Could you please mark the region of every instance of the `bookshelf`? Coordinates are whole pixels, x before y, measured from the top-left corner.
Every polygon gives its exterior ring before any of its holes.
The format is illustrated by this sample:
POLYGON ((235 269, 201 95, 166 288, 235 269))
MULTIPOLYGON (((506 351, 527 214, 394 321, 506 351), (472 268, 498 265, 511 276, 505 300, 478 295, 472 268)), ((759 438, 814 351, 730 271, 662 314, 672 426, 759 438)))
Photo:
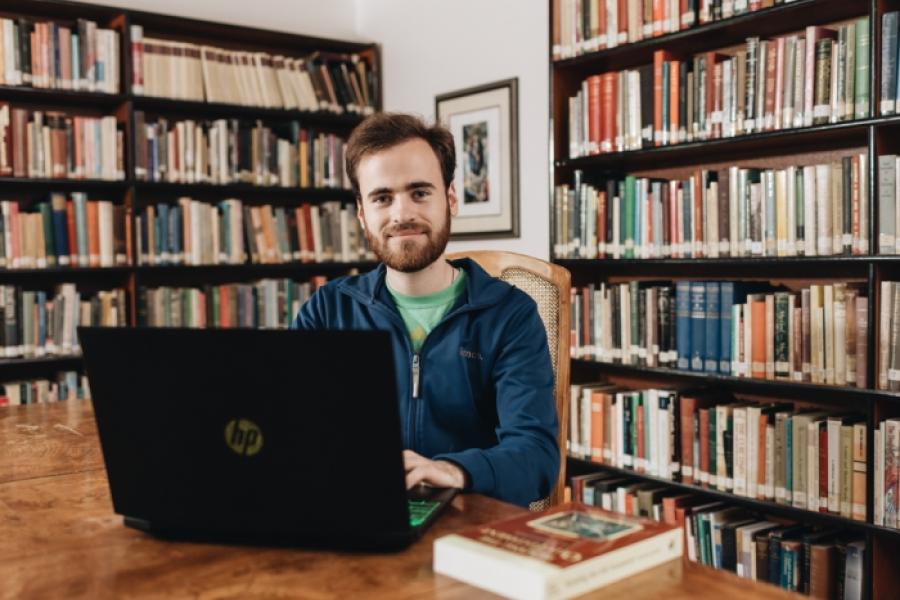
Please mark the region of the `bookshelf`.
MULTIPOLYGON (((377 44, 314 37, 64 0, 25 0, 0 7, 0 18, 32 22, 51 22, 77 33, 80 19, 93 21, 97 28, 113 30, 118 36, 118 50, 113 57, 107 56, 107 66, 117 67, 118 87, 116 93, 61 88, 11 84, 0 75, 0 103, 27 110, 99 117, 113 116, 123 137, 124 177, 118 180, 0 177, 5 199, 14 200, 27 211, 54 194, 85 193, 90 200, 104 200, 125 210, 127 263, 110 266, 49 266, 45 268, 0 268, 0 284, 50 292, 61 282, 75 283, 79 290, 125 289, 127 325, 138 325, 137 294, 142 288, 168 286, 195 287, 244 284, 267 278, 307 281, 320 275, 330 278, 373 267, 375 262, 354 254, 351 262, 333 261, 287 260, 271 263, 250 262, 249 250, 242 264, 138 264, 137 216, 148 206, 161 204, 177 205, 179 198, 188 197, 213 206, 227 199, 239 199, 244 207, 278 206, 288 212, 301 205, 317 206, 336 201, 344 205, 353 203, 353 192, 341 187, 275 186, 243 182, 218 185, 206 182, 182 183, 143 180, 134 175, 137 155, 135 114, 142 113, 149 119, 212 121, 223 119, 249 126, 257 124, 278 132, 288 132, 292 125, 345 139, 364 116, 364 109, 348 110, 344 101, 352 95, 332 81, 332 91, 342 101, 340 110, 331 105, 315 110, 177 99, 146 95, 132 87, 148 57, 132 34, 141 31, 143 39, 154 38, 165 43, 213 47, 222 51, 313 60, 326 66, 339 63, 346 56, 355 56, 367 66, 368 81, 360 73, 357 79, 370 105, 366 110, 379 109, 382 100, 380 50, 377 44)), ((26 358, 0 358, 0 382, 49 377, 61 370, 83 371, 80 355, 30 357, 26 358)), ((279 72, 274 76, 279 90, 276 95, 287 103, 286 81, 279 72)), ((71 69, 76 70, 76 54, 71 69)))
MULTIPOLYGON (((604 471, 739 506, 765 514, 828 527, 839 527, 866 541, 863 598, 878 599, 895 597, 900 578, 894 566, 900 547, 900 530, 874 524, 874 429, 885 419, 900 416, 900 393, 879 389, 877 365, 881 338, 879 327, 881 282, 900 280, 900 256, 878 253, 879 213, 878 156, 900 152, 900 117, 879 111, 882 69, 882 16, 900 8, 895 0, 851 2, 836 0, 803 0, 753 3, 767 7, 657 35, 603 49, 585 48, 574 56, 553 55, 567 24, 556 21, 564 14, 556 0, 550 0, 550 53, 550 257, 573 272, 573 288, 604 284, 692 281, 753 281, 796 284, 851 282, 867 300, 868 327, 866 335, 866 387, 745 377, 656 366, 602 362, 590 356, 572 356, 572 381, 575 385, 604 380, 631 389, 656 387, 686 389, 704 388, 725 391, 742 402, 759 405, 779 401, 793 402, 799 407, 861 414, 866 424, 866 507, 863 521, 736 494, 697 483, 659 477, 607 462, 594 462, 570 455, 567 476, 604 471), (607 180, 633 175, 639 178, 675 180, 699 169, 725 169, 731 166, 777 170, 793 165, 826 162, 853 154, 865 156, 866 193, 860 200, 868 211, 868 252, 819 256, 725 256, 721 258, 584 258, 561 252, 554 244, 558 239, 557 187, 573 184, 577 171, 582 182, 602 190, 607 180), (640 148, 598 152, 570 158, 570 99, 583 90, 588 77, 654 65, 654 53, 661 50, 687 63, 692 55, 719 50, 732 57, 751 35, 770 40, 804 32, 809 25, 837 28, 860 19, 868 21, 870 36, 867 56, 869 111, 857 118, 803 127, 793 127, 662 145, 642 144, 640 148)), ((618 11, 641 3, 618 2, 618 11)), ((576 19, 583 18, 586 28, 591 15, 578 12, 576 19)), ((679 5, 698 7, 706 3, 700 0, 679 5)), ((737 5, 726 0, 709 6, 737 5)))

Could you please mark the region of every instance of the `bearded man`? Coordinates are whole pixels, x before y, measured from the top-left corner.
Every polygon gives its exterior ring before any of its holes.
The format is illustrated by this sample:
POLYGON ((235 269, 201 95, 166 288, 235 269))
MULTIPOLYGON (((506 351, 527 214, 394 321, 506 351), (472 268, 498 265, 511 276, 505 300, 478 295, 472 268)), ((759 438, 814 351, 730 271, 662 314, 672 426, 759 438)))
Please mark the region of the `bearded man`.
MULTIPOLYGON (((549 495, 558 473, 557 417, 553 393, 554 381, 546 334, 533 300, 525 293, 491 276, 470 260, 447 261, 443 256, 449 238, 451 217, 459 211, 454 182, 456 160, 453 136, 444 126, 429 126, 412 115, 381 113, 369 117, 352 132, 345 154, 346 170, 357 198, 357 214, 367 239, 382 264, 369 273, 336 279, 321 287, 299 311, 293 326, 300 329, 378 329, 391 331, 402 427, 407 486, 454 487, 526 506, 549 495)), ((365 448, 358 449, 364 461, 365 448)))

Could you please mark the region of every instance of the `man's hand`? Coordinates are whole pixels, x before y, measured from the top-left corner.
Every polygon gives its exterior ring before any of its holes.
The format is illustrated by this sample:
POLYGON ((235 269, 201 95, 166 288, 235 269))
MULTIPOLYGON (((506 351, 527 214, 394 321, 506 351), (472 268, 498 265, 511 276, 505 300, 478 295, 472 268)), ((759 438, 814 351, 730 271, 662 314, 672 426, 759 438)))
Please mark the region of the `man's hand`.
POLYGON ((424 483, 435 487, 446 488, 457 488, 461 489, 465 487, 465 473, 455 464, 445 461, 432 461, 410 450, 404 450, 403 457, 406 474, 406 486, 408 490, 417 484, 424 483))

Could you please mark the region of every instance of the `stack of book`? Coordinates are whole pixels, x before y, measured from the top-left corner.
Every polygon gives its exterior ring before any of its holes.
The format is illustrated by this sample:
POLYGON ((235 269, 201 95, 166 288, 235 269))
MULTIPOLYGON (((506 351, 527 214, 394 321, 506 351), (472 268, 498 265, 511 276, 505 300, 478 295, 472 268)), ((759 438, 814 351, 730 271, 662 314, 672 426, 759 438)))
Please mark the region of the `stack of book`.
POLYGON ((642 40, 766 8, 789 0, 686 0, 553 0, 553 12, 552 53, 555 61, 642 40))
POLYGON ((817 598, 862 599, 865 587, 864 566, 865 542, 855 535, 838 529, 822 528, 772 516, 708 498, 701 494, 687 493, 660 484, 643 482, 610 472, 600 472, 571 478, 572 499, 602 507, 613 512, 639 516, 683 527, 687 561, 729 571, 742 578, 771 583, 787 590, 817 598))
POLYGON ((265 279, 249 284, 208 285, 201 288, 180 288, 166 287, 137 289, 138 326, 164 327, 275 328, 285 329, 290 326, 303 304, 317 288, 326 282, 325 276, 317 276, 306 282, 299 282, 286 279, 265 279))
POLYGON ((26 404, 58 402, 63 401, 81 399, 90 399, 90 393, 86 376, 73 371, 59 372, 55 380, 42 379, 22 381, 14 381, 4 382, 0 387, 0 406, 14 406, 26 404))
POLYGON ((114 94, 119 92, 120 53, 119 34, 116 30, 99 28, 96 22, 78 18, 74 27, 50 21, 35 21, 24 18, 0 18, 0 85, 106 93, 114 94))
POLYGON ((374 259, 352 205, 345 205, 338 201, 326 201, 316 205, 305 204, 292 208, 271 205, 249 206, 236 199, 225 200, 215 205, 183 197, 175 205, 159 204, 148 206, 136 216, 138 264, 155 265, 193 265, 242 264, 249 261, 255 264, 274 264, 292 262, 354 262, 374 259))
POLYGON ((569 158, 687 142, 737 136, 751 133, 838 122, 869 116, 868 19, 864 18, 852 23, 831 28, 808 26, 803 34, 764 40, 757 37, 748 38, 745 48, 732 53, 708 52, 692 56, 678 56, 666 50, 656 50, 653 64, 636 69, 593 75, 584 81, 579 92, 569 99, 569 158))
POLYGON ((125 232, 126 228, 125 207, 102 200, 88 200, 86 194, 74 191, 68 199, 61 193, 51 193, 49 199, 32 205, 27 212, 19 202, 12 200, 0 200, 0 267, 28 269, 62 267, 109 267, 128 264, 125 232))
POLYGON ((867 299, 857 287, 845 283, 817 284, 794 291, 779 291, 760 284, 733 282, 678 281, 674 286, 633 282, 575 289, 572 293, 572 312, 571 353, 573 357, 648 367, 675 367, 679 369, 744 377, 786 380, 866 388, 866 344, 868 328, 867 299))
POLYGON ((259 122, 249 123, 223 119, 212 121, 170 121, 164 118, 148 123, 143 112, 137 111, 135 115, 136 144, 135 175, 137 180, 176 183, 209 183, 216 184, 247 183, 261 186, 350 188, 349 179, 344 175, 343 160, 345 141, 335 134, 303 129, 295 121, 278 131, 259 122))
MULTIPOLYGON (((707 258, 758 256, 792 256, 863 255, 869 253, 868 224, 870 220, 868 205, 869 184, 866 154, 853 154, 831 163, 791 166, 780 170, 733 167, 717 170, 700 169, 685 179, 672 180, 627 176, 620 180, 610 179, 598 186, 583 182, 583 172, 575 170, 573 183, 556 186, 551 214, 553 218, 553 251, 556 258, 707 258)), ((896 172, 891 161, 890 175, 896 172)), ((887 193, 882 185, 880 194, 887 193)))
POLYGON ((141 26, 132 25, 131 33, 134 74, 132 89, 136 94, 176 99, 311 111, 324 110, 339 113, 371 114, 375 111, 376 99, 372 67, 357 54, 316 53, 301 58, 258 52, 232 50, 220 47, 146 37, 141 26))
POLYGON ((0 330, 0 355, 7 358, 16 357, 38 357, 56 355, 76 355, 81 353, 76 331, 77 326, 127 326, 125 292, 123 288, 89 294, 80 292, 72 282, 56 285, 54 292, 50 293, 40 290, 27 290, 18 286, 0 285, 0 323, 4 324, 0 330))
POLYGON ((8 103, 0 102, 0 177, 121 180, 125 178, 123 133, 114 116, 94 117, 72 115, 56 111, 48 112, 11 107, 8 103))
POLYGON ((748 403, 723 394, 659 389, 632 390, 605 383, 572 385, 568 455, 657 477, 729 492, 736 495, 864 521, 867 501, 866 472, 867 431, 864 415, 797 408, 786 402, 748 403))

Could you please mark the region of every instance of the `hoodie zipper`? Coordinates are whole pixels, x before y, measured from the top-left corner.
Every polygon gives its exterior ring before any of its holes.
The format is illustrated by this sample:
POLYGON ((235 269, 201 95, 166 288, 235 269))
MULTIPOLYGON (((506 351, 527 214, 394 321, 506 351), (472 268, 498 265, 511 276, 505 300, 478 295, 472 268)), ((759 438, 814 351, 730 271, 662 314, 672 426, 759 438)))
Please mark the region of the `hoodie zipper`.
POLYGON ((412 363, 412 399, 418 399, 419 395, 420 373, 420 356, 418 353, 414 353, 412 363))
MULTIPOLYGON (((461 306, 445 315, 426 337, 421 346, 419 352, 412 351, 411 375, 411 401, 409 407, 408 430, 408 440, 410 449, 416 451, 415 443, 416 423, 420 393, 421 375, 421 351, 433 331, 459 314, 482 307, 480 304, 469 304, 461 306)), ((412 350, 412 345, 401 316, 379 302, 358 296, 349 290, 345 291, 349 295, 358 297, 366 304, 390 316, 394 323, 399 325, 408 348, 412 350)))

